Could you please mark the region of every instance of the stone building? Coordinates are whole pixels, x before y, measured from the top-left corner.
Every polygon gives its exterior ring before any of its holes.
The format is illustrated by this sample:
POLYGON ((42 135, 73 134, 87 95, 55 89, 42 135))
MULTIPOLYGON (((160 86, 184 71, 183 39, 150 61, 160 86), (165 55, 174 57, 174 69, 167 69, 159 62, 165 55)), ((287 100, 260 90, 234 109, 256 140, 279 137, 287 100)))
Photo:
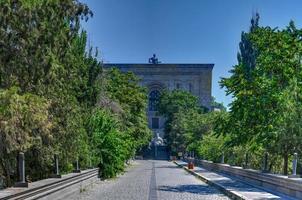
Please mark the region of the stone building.
POLYGON ((149 95, 148 109, 147 113, 148 117, 149 126, 154 132, 154 136, 159 135, 162 139, 164 136, 164 121, 163 117, 157 115, 157 108, 156 106, 159 99, 160 94, 163 89, 173 90, 176 89, 180 89, 185 90, 190 92, 194 95, 198 97, 200 104, 210 109, 211 98, 212 76, 212 71, 214 64, 170 64, 152 63, 147 64, 120 64, 122 63, 114 64, 105 64, 104 67, 109 68, 115 67, 119 69, 123 72, 126 72, 130 71, 137 75, 141 80, 141 85, 148 88, 148 97, 149 95))

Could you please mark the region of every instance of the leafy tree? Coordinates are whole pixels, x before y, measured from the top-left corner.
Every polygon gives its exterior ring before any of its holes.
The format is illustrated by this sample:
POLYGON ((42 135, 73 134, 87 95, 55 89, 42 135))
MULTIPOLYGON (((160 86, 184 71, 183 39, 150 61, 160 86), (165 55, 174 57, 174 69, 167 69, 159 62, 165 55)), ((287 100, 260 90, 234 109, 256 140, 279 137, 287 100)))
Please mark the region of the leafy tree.
POLYGON ((93 148, 94 156, 100 168, 100 176, 104 178, 113 177, 124 169, 124 163, 134 155, 136 151, 149 142, 151 138, 151 132, 147 125, 146 111, 147 101, 146 90, 138 84, 139 79, 132 73, 123 73, 116 69, 107 69, 104 73, 106 77, 103 81, 103 86, 100 98, 96 108, 93 112, 93 115, 89 123, 89 128, 91 137, 91 141, 93 148))
POLYGON ((100 172, 100 176, 103 178, 115 177, 117 173, 122 171, 124 168, 124 163, 128 158, 129 152, 131 152, 131 148, 129 148, 129 138, 119 130, 119 123, 117 119, 111 114, 105 111, 97 109, 92 116, 89 124, 91 128, 92 134, 92 142, 94 153, 97 157, 97 161, 100 172))
POLYGON ((160 98, 159 107, 159 114, 161 114, 168 119, 173 118, 174 113, 177 113, 181 111, 184 111, 192 109, 202 111, 201 107, 199 105, 198 98, 190 93, 186 91, 180 90, 174 90, 172 91, 164 91, 161 96, 160 98))
MULTIPOLYGON (((98 94, 98 79, 101 71, 101 65, 90 52, 86 53, 86 33, 79 33, 81 19, 87 19, 91 12, 86 5, 73 0, 64 1, 50 0, 35 1, 27 0, 10 1, 6 0, 0 2, 0 87, 4 94, 9 94, 11 89, 15 87, 19 88, 15 96, 19 95, 18 99, 29 98, 37 105, 27 105, 36 109, 29 109, 27 114, 20 119, 20 124, 25 124, 39 113, 44 113, 50 116, 52 124, 49 128, 51 133, 51 143, 37 143, 33 140, 23 140, 29 148, 25 148, 27 157, 26 168, 30 170, 26 173, 35 180, 41 178, 41 174, 49 174, 51 170, 53 153, 58 153, 64 170, 68 168, 70 171, 70 162, 74 161, 79 156, 83 167, 88 161, 89 148, 88 139, 86 128, 87 120, 90 111, 96 102, 98 94), (45 101, 48 105, 43 107, 39 101, 45 101)), ((20 126, 15 128, 26 138, 26 134, 35 134, 36 124, 28 123, 27 132, 23 133, 20 126)), ((9 108, 19 108, 18 101, 9 103, 9 108)), ((5 113, 0 113, 0 119, 9 120, 5 113)), ((15 161, 6 159, 5 162, 12 166, 15 161)), ((15 157, 15 152, 9 152, 9 157, 15 157)), ((1 131, 6 132, 5 127, 1 126, 1 131)), ((13 145, 12 140, 7 145, 13 145)), ((24 102, 24 107, 28 104, 24 102)))
POLYGON ((167 91, 163 92, 160 98, 159 107, 159 113, 166 118, 165 127, 165 139, 167 140, 167 144, 172 152, 172 154, 176 154, 177 151, 184 151, 186 148, 185 134, 192 134, 197 131, 198 127, 194 126, 199 122, 197 119, 199 119, 199 114, 203 112, 203 109, 199 105, 198 99, 190 93, 185 91, 179 90, 174 90, 172 91, 167 91), (194 125, 191 123, 192 119, 188 120, 189 116, 188 113, 193 114, 191 115, 197 116, 195 124, 194 125), (193 129, 188 133, 188 127, 193 129))
POLYGON ((113 69, 107 72, 107 77, 105 85, 105 93, 110 99, 114 101, 119 105, 120 109, 120 118, 124 124, 123 129, 130 134, 133 144, 133 150, 140 148, 145 145, 149 142, 152 136, 150 129, 148 127, 146 112, 147 106, 147 97, 146 88, 141 87, 139 84, 139 80, 132 72, 124 73, 121 72, 117 69, 113 69))
POLYGON ((211 100, 211 108, 214 109, 218 109, 222 111, 226 111, 226 107, 222 104, 224 103, 220 103, 216 102, 215 97, 212 97, 211 100))
MULTIPOLYGON (((299 91, 301 79, 301 31, 296 28, 292 21, 289 26, 283 30, 273 29, 269 27, 258 27, 245 35, 256 54, 256 61, 254 66, 247 76, 245 70, 249 65, 243 59, 238 59, 238 65, 234 66, 231 77, 222 79, 221 85, 227 88, 227 93, 234 95, 234 100, 231 104, 230 114, 226 124, 228 131, 231 135, 231 146, 250 144, 251 147, 260 146, 272 154, 282 154, 284 161, 283 173, 288 174, 288 164, 289 154, 296 150, 301 149, 301 146, 295 142, 295 138, 300 138, 300 127, 299 122, 301 118, 299 113, 300 111, 299 96, 296 95, 299 91), (283 145, 282 148, 278 144, 283 145)), ((244 48, 251 48, 245 44, 244 48)), ((241 48, 241 53, 245 50, 241 48)), ((247 54, 253 56, 254 54, 247 54)))
POLYGON ((226 150, 224 145, 226 141, 226 138, 221 135, 219 136, 218 137, 212 134, 207 134, 209 135, 205 135, 202 140, 200 140, 196 141, 196 145, 195 146, 194 151, 198 157, 201 157, 202 159, 209 160, 215 162, 221 162, 222 154, 223 152, 225 155, 225 162, 227 162, 227 159, 228 151, 226 150))
POLYGON ((26 93, 22 95, 19 94, 18 88, 11 88, 7 90, 0 90, 0 156, 1 167, 5 174, 6 180, 9 186, 11 183, 10 176, 11 172, 14 167, 10 161, 20 152, 24 152, 36 146, 43 145, 49 150, 49 148, 52 143, 53 134, 51 132, 52 122, 51 117, 48 111, 49 103, 46 99, 29 93, 26 93))
POLYGON ((145 89, 139 86, 137 77, 132 74, 124 74, 116 70, 103 72, 101 63, 96 59, 98 50, 86 49, 87 35, 85 31, 80 32, 80 22, 89 18, 93 14, 86 5, 74 0, 61 1, 57 0, 15 0, 17 1, 3 0, 0 4, 0 129, 1 136, 0 165, 0 174, 4 173, 8 180, 15 163, 15 156, 18 151, 26 151, 26 173, 33 180, 38 180, 50 174, 52 170, 53 154, 59 154, 63 172, 69 172, 72 168, 72 163, 78 158, 82 167, 87 167, 90 160, 102 168, 103 177, 113 177, 124 168, 124 163, 134 155, 135 151, 147 143, 151 136, 151 132, 148 128, 145 110, 147 101, 145 89), (104 99, 113 104, 104 104, 104 99), (114 151, 106 153, 111 147, 114 151), (119 109, 113 110, 114 105, 119 109))
POLYGON ((87 19, 91 12, 86 5, 82 4, 77 1, 73 0, 60 1, 56 0, 43 0, 39 1, 25 0, 19 0, 15 1, 7 0, 0 1, 0 11, 1 15, 0 20, 1 27, 0 32, 0 84, 1 88, 8 88, 14 85, 20 87, 21 91, 31 92, 32 91, 38 93, 42 86, 52 84, 52 80, 60 81, 54 77, 59 73, 65 72, 60 65, 66 59, 66 55, 73 40, 77 37, 81 19, 85 18, 87 19))

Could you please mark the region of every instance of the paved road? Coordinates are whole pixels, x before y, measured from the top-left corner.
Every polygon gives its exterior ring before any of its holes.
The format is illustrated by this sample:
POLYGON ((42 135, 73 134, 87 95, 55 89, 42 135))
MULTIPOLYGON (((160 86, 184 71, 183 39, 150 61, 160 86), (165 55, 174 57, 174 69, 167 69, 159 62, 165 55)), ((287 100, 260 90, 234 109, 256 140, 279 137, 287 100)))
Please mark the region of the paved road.
POLYGON ((86 199, 90 200, 94 199, 111 200, 187 200, 193 200, 197 199, 210 200, 224 200, 229 199, 217 190, 197 179, 183 170, 177 167, 173 163, 165 161, 136 161, 136 163, 128 169, 126 173, 115 179, 104 181, 100 181, 94 184, 94 186, 80 191, 76 191, 67 198, 65 195, 64 199, 86 199))

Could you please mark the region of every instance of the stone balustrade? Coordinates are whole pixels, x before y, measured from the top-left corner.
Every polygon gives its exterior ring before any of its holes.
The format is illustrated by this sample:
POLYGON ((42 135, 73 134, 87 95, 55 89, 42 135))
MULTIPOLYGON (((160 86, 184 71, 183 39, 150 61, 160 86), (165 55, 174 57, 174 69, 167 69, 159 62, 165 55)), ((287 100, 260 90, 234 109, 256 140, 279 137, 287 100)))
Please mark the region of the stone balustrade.
MULTIPOLYGON (((194 163, 208 170, 213 171, 220 172, 240 179, 251 184, 259 186, 278 192, 291 196, 295 198, 302 199, 302 178, 290 178, 287 176, 276 174, 264 173, 258 170, 248 169, 244 169, 241 167, 235 166, 231 166, 227 164, 214 163, 210 161, 194 159, 194 163)), ((189 158, 184 160, 189 161, 189 158)))

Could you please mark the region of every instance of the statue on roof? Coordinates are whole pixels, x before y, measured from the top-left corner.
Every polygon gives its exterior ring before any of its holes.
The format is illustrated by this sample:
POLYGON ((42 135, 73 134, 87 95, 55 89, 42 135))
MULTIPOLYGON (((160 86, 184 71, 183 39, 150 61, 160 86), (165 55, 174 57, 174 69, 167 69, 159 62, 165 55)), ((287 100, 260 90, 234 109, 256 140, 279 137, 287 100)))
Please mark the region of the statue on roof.
POLYGON ((150 58, 149 59, 149 63, 152 64, 158 64, 162 62, 158 61, 158 58, 156 58, 156 54, 152 54, 154 55, 150 58))

